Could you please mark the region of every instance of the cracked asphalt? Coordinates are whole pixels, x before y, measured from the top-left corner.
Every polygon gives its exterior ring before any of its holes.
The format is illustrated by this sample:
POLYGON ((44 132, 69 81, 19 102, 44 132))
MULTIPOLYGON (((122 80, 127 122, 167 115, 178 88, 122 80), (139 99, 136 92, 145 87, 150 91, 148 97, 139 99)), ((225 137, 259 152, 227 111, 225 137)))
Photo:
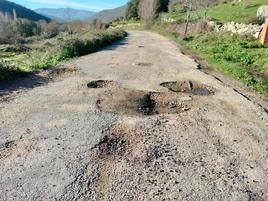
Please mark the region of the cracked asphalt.
POLYGON ((183 54, 177 46, 163 37, 150 32, 140 31, 132 31, 126 39, 95 53, 70 61, 80 72, 71 74, 57 81, 48 83, 16 94, 9 100, 0 102, 0 200, 6 201, 55 200, 112 200, 116 201, 129 200, 240 200, 268 200, 268 125, 267 102, 261 105, 243 95, 230 86, 211 75, 201 71, 198 64, 190 57, 183 54))

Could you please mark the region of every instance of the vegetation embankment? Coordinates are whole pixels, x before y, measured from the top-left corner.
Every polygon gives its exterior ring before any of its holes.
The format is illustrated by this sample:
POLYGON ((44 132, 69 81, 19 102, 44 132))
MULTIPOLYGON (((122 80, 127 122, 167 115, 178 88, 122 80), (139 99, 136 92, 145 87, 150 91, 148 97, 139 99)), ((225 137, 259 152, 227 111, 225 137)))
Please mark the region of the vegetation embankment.
MULTIPOLYGON (((168 11, 157 12, 157 8, 153 11, 159 15, 154 19, 150 18, 155 22, 150 24, 149 29, 168 37, 186 48, 190 50, 209 62, 216 69, 240 81, 253 88, 257 91, 268 96, 268 46, 260 44, 257 39, 253 39, 252 37, 242 36, 225 32, 218 33, 211 29, 205 22, 212 20, 218 23, 222 23, 231 21, 247 23, 262 23, 261 19, 256 19, 257 9, 264 4, 268 5, 268 0, 243 1, 235 3, 233 2, 222 4, 218 3, 208 6, 208 4, 198 4, 193 0, 192 1, 170 1, 168 7, 168 11), (235 13, 232 15, 229 13, 235 13), (189 4, 191 2, 194 4, 189 4)), ((135 13, 132 7, 130 7, 127 19, 131 16, 135 17, 137 24, 139 20, 146 23, 146 19, 140 15, 135 13)), ((127 26, 128 21, 117 23, 122 26, 127 26)), ((136 8, 139 14, 139 4, 136 8)), ((210 2, 209 0, 202 2, 204 3, 210 2)), ((146 16, 151 16, 147 12, 146 16)), ((135 5, 134 3, 129 5, 135 5)))
POLYGON ((167 26, 161 23, 153 26, 152 30, 165 36, 169 38, 195 53, 201 57, 209 62, 215 69, 220 71, 242 82, 267 96, 268 96, 268 46, 262 45, 256 40, 250 40, 246 38, 241 37, 237 35, 231 35, 228 33, 215 33, 213 32, 195 35, 192 35, 186 38, 183 38, 169 31, 167 26))
POLYGON ((100 48, 110 44, 126 36, 126 32, 121 30, 95 30, 93 31, 87 31, 77 34, 69 36, 65 36, 65 38, 58 37, 51 39, 26 45, 31 47, 23 52, 22 53, 23 46, 17 46, 13 48, 12 46, 2 46, 2 49, 0 51, 1 58, 0 65, 0 81, 2 81, 14 78, 14 76, 18 76, 25 75, 29 73, 35 72, 49 68, 55 66, 62 61, 67 60, 71 58, 80 56, 95 52, 100 48))
MULTIPOLYGON (((209 5, 209 0, 203 0, 204 4, 202 4, 193 8, 193 14, 192 19, 198 20, 206 12, 206 14, 210 19, 221 23, 234 21, 240 23, 253 23, 257 21, 256 16, 257 11, 260 6, 264 5, 268 5, 268 0, 244 0, 235 2, 230 0, 229 3, 223 3, 214 5, 210 3, 211 7, 206 10, 206 5, 209 5)), ((177 21, 184 21, 188 7, 187 9, 187 4, 178 4, 174 0, 170 7, 169 12, 163 13, 163 15, 167 16, 177 21)))
POLYGON ((73 22, 64 24, 60 24, 53 22, 37 21, 37 22, 25 19, 15 19, 11 16, 6 16, 0 13, 0 33, 4 33, 0 35, 0 81, 5 81, 13 78, 53 67, 62 61, 72 58, 88 54, 96 51, 102 47, 125 37, 127 33, 120 29, 111 29, 108 25, 96 20, 91 23, 81 22, 73 22))

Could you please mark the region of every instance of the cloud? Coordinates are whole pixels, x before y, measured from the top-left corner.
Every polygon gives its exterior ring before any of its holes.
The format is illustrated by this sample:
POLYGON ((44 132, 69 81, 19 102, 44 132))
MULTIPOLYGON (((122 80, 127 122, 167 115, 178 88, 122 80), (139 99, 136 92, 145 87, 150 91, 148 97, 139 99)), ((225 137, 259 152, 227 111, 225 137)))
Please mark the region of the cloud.
POLYGON ((79 2, 63 0, 26 0, 29 2, 36 3, 40 3, 50 5, 54 5, 63 7, 67 7, 83 9, 96 10, 94 11, 105 9, 109 9, 114 7, 114 5, 104 4, 103 4, 98 3, 98 5, 96 4, 83 3, 79 2))

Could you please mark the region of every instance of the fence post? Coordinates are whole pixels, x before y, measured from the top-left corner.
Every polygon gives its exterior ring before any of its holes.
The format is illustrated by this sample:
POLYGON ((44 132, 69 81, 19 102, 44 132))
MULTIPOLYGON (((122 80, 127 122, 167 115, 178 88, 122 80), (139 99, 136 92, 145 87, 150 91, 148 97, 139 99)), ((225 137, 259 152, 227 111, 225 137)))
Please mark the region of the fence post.
POLYGON ((261 44, 268 44, 268 17, 265 21, 264 26, 262 31, 260 40, 261 44))

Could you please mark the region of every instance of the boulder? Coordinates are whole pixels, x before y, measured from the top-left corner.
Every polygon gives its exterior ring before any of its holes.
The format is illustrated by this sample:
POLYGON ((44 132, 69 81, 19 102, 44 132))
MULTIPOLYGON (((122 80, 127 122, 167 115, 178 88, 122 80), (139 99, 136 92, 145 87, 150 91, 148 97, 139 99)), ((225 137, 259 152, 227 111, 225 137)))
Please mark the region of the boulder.
POLYGON ((268 19, 268 5, 266 6, 261 6, 257 11, 257 16, 259 19, 264 21, 267 17, 268 19))
POLYGON ((262 26, 249 24, 245 24, 232 22, 229 22, 220 27, 215 27, 214 31, 215 30, 217 32, 230 32, 235 33, 241 35, 247 36, 251 36, 257 39, 259 36, 262 29, 262 26))

